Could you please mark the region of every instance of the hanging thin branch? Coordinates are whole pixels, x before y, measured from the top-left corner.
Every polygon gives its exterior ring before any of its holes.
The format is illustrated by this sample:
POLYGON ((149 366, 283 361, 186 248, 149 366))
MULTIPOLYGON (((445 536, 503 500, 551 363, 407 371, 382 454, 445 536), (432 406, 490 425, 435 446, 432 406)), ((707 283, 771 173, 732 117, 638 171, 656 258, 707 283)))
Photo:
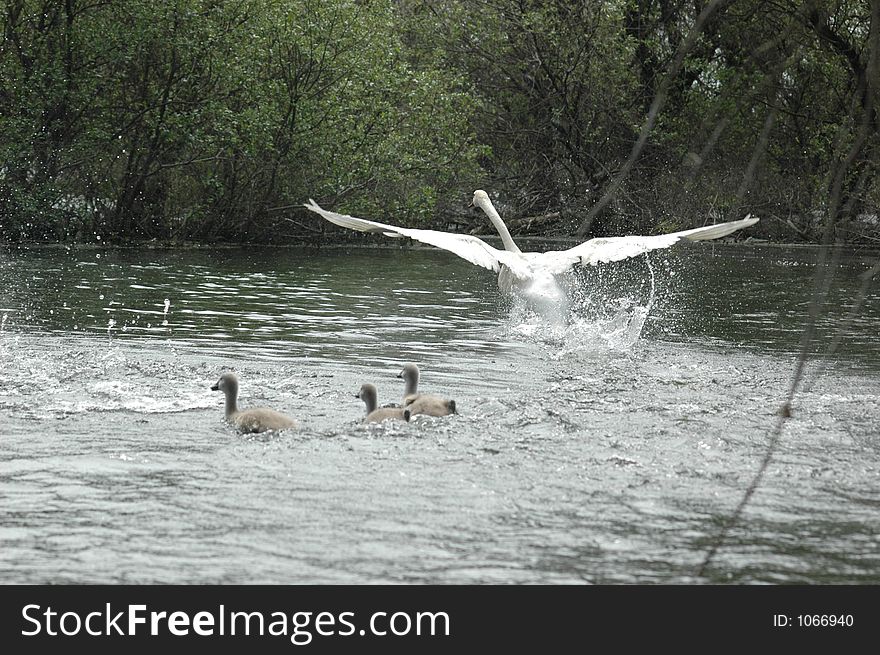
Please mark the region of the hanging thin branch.
POLYGON ((711 0, 701 12, 697 18, 694 25, 678 49, 674 58, 669 67, 666 75, 660 85, 649 110, 647 118, 642 127, 639 137, 633 147, 627 160, 617 175, 598 202, 592 207, 576 232, 579 237, 585 236, 589 230, 595 218, 611 201, 637 161, 646 144, 657 117, 665 102, 668 91, 672 81, 679 72, 684 62, 685 57, 694 45, 708 20, 719 8, 730 4, 733 0, 711 0))
MULTIPOLYGON (((704 576, 730 532, 739 521, 746 507, 760 485, 779 444, 786 421, 791 415, 793 401, 803 378, 818 320, 833 274, 833 267, 828 264, 835 224, 841 202, 843 185, 847 172, 856 160, 873 125, 874 108, 873 104, 877 89, 856 88, 854 92, 854 104, 862 108, 859 130, 845 158, 838 166, 832 181, 826 224, 821 248, 818 256, 807 320, 801 339, 800 349, 785 399, 779 409, 774 427, 770 435, 765 453, 753 478, 733 512, 723 524, 699 568, 699 575, 704 576), (867 97, 867 104, 860 103, 862 97, 867 97)), ((864 83, 871 87, 878 83, 878 59, 880 47, 880 1, 874 0, 872 6, 869 59, 864 83)), ((871 275, 867 276, 854 309, 860 308, 871 280, 876 272, 872 270, 871 275)), ((848 322, 838 325, 838 334, 831 342, 836 342, 848 322)))

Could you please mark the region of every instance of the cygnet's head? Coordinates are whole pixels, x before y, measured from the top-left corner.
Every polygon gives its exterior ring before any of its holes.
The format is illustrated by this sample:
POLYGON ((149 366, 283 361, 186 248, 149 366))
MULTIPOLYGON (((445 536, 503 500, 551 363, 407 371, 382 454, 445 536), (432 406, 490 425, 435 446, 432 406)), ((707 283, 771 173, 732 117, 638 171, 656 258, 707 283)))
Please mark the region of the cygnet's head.
POLYGON ((487 206, 487 203, 491 204, 488 194, 483 190, 475 190, 472 201, 470 206, 477 206, 482 208, 487 206))
POLYGON ((211 387, 211 390, 224 392, 226 395, 237 394, 238 388, 238 381, 236 375, 230 372, 222 374, 218 381, 211 387))
POLYGON ((408 363, 403 366, 402 370, 398 373, 397 377, 405 380, 408 384, 412 382, 416 384, 418 383, 420 373, 416 364, 408 363))
POLYGON ((368 412, 375 408, 377 404, 377 390, 374 384, 368 383, 363 383, 356 395, 356 397, 362 400, 366 405, 368 412))

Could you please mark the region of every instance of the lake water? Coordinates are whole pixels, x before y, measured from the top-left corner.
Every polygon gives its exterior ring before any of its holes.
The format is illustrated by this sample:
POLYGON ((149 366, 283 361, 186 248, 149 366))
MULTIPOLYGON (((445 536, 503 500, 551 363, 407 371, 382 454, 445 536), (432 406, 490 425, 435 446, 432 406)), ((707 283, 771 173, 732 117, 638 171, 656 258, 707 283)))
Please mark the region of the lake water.
MULTIPOLYGON (((549 323, 498 297, 494 275, 440 251, 422 250, 199 249, 178 251, 41 248, 0 250, 0 583, 880 583, 880 297, 875 286, 827 367, 811 366, 764 481, 703 578, 697 572, 720 527, 739 501, 760 463, 791 376, 808 307, 816 249, 695 244, 668 253, 587 271, 570 281, 574 309, 563 325, 549 323), (423 389, 453 397, 458 416, 363 426, 363 405, 354 396, 363 381, 377 384, 381 402, 400 401, 402 383, 395 375, 407 360, 421 365, 423 389), (222 395, 209 389, 225 369, 240 375, 242 406, 268 405, 300 419, 302 430, 271 435, 239 436, 222 421, 222 395)), ((876 253, 842 253, 813 352, 822 353, 834 335, 876 253)))

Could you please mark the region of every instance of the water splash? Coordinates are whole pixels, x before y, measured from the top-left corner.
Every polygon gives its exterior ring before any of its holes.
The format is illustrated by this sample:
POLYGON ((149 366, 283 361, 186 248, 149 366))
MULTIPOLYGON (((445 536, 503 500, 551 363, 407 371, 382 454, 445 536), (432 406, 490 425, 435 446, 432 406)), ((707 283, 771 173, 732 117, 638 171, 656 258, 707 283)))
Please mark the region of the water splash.
POLYGON ((167 297, 164 301, 163 318, 162 326, 167 326, 168 322, 167 317, 171 302, 167 297))
POLYGON ((108 324, 107 329, 108 338, 111 337, 111 332, 115 325, 116 325, 116 321, 112 318, 108 320, 108 324))
MULTIPOLYGON (((506 329, 512 336, 559 346, 558 357, 578 350, 630 350, 638 341, 658 295, 655 272, 650 257, 646 255, 644 259, 647 269, 647 292, 641 289, 614 291, 616 277, 596 270, 597 285, 576 277, 566 280, 566 298, 549 311, 547 305, 537 311, 533 304, 516 297, 512 300, 506 329)), ((639 286, 644 286, 644 275, 639 275, 639 286)))
POLYGON ((570 308, 566 291, 553 274, 538 271, 528 287, 522 290, 522 298, 530 310, 541 317, 546 323, 557 328, 564 327, 568 319, 570 308))

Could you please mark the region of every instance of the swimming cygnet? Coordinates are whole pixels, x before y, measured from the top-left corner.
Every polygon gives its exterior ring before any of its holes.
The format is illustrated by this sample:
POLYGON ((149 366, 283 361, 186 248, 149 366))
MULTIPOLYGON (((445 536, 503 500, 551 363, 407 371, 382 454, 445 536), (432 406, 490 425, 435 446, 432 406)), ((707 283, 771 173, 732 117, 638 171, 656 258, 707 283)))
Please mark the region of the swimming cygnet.
POLYGON ((408 362, 397 376, 404 379, 405 385, 403 404, 405 408, 409 409, 413 416, 421 414, 438 417, 456 413, 456 401, 429 394, 418 393, 418 385, 420 374, 418 367, 414 364, 408 362))
POLYGON ((297 427, 296 421, 283 414, 268 408, 252 408, 239 411, 237 403, 239 385, 237 377, 232 373, 227 372, 221 375, 217 383, 213 385, 210 389, 223 391, 225 395, 225 419, 243 433, 258 433, 273 430, 280 430, 297 427))
POLYGON ((366 415, 362 422, 380 422, 389 419, 393 419, 410 421, 411 410, 398 407, 383 407, 377 408, 377 390, 374 384, 364 383, 355 397, 362 399, 366 407, 366 415))

